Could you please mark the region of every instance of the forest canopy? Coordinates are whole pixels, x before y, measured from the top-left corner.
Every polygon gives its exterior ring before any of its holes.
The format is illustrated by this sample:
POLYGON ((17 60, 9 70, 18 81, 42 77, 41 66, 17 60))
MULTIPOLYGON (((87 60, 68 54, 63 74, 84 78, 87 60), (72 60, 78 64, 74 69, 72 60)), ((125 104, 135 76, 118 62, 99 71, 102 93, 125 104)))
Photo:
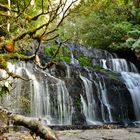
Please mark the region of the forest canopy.
POLYGON ((63 26, 60 30, 63 39, 67 38, 72 41, 76 43, 78 43, 95 48, 99 48, 112 51, 121 50, 127 50, 131 49, 132 51, 139 52, 140 46, 140 38, 139 40, 140 34, 140 1, 138 0, 85 0, 81 0, 80 4, 76 6, 75 7, 72 11, 72 13, 68 18, 63 24, 63 26))

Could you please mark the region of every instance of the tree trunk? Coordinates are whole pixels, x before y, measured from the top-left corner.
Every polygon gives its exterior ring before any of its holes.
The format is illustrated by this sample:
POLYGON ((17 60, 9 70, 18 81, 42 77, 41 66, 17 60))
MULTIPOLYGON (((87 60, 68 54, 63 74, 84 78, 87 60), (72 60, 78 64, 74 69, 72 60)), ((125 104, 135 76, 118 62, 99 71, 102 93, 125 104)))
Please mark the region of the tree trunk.
POLYGON ((136 8, 140 8, 140 0, 133 0, 133 4, 134 4, 136 8))
MULTIPOLYGON (((10 30, 10 21, 8 20, 7 29, 8 33, 10 30)), ((11 0, 8 0, 8 7, 10 10, 11 6, 11 0)), ((10 17, 10 11, 8 9, 8 14, 10 17)))
POLYGON ((0 113, 8 115, 6 116, 13 120, 15 125, 18 125, 23 126, 29 129, 34 133, 37 135, 35 136, 40 136, 40 138, 43 138, 45 140, 58 140, 57 136, 56 135, 49 127, 41 123, 41 122, 34 119, 30 117, 26 117, 22 115, 15 114, 9 111, 1 106, 0 107, 0 113))

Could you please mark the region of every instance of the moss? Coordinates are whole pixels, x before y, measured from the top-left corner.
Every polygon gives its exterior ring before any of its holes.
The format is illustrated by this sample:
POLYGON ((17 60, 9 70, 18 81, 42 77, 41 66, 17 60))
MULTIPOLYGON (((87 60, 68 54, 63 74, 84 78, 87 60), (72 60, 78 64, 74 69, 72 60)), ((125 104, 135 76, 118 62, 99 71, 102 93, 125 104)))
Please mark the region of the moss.
POLYGON ((117 73, 115 73, 109 70, 104 69, 100 69, 101 74, 102 73, 111 79, 116 80, 120 80, 117 73))
POLYGON ((93 65, 92 68, 96 70, 98 72, 100 72, 109 78, 115 80, 121 80, 118 78, 118 74, 109 70, 103 68, 99 65, 93 65))
POLYGON ((79 96, 77 99, 76 97, 75 105, 78 111, 81 111, 81 100, 79 96))
MULTIPOLYGON (((64 47, 60 47, 59 51, 55 58, 54 59, 55 61, 70 62, 70 53, 68 49, 64 47)), ((55 52, 57 51, 59 46, 55 44, 52 44, 51 47, 46 46, 44 50, 44 52, 46 56, 52 58, 50 57, 54 56, 55 52)))
POLYGON ((51 52, 49 47, 45 47, 44 50, 44 52, 47 57, 50 56, 51 56, 51 52))
POLYGON ((1 57, 0 55, 0 68, 2 69, 6 69, 7 67, 7 63, 2 55, 1 57))
POLYGON ((28 98, 28 97, 25 96, 23 97, 24 96, 20 97, 19 101, 20 105, 21 108, 23 113, 27 115, 31 114, 30 113, 30 102, 28 98))
POLYGON ((64 56, 63 55, 60 59, 64 62, 65 62, 69 63, 70 61, 70 57, 64 56))
POLYGON ((96 64, 98 65, 93 65, 92 68, 98 71, 101 71, 99 70, 103 69, 100 65, 96 64))
POLYGON ((20 60, 25 60, 25 61, 29 60, 34 59, 35 56, 34 55, 30 56, 23 55, 18 53, 8 53, 10 54, 6 54, 2 55, 3 57, 6 61, 10 61, 10 59, 13 60, 11 59, 20 60))
POLYGON ((87 57, 82 54, 81 56, 80 54, 80 57, 78 59, 80 63, 81 66, 85 66, 92 67, 91 59, 87 57))

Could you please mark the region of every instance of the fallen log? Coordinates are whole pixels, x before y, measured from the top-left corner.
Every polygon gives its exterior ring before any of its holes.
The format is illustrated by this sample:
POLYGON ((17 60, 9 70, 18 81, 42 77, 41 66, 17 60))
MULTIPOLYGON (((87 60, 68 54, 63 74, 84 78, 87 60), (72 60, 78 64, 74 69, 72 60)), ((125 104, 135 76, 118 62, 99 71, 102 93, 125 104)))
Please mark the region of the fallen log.
POLYGON ((9 111, 7 111, 9 110, 1 106, 0 107, 0 114, 4 114, 8 116, 7 117, 13 120, 15 126, 16 125, 23 126, 27 128, 32 132, 36 134, 36 136, 41 136, 39 137, 45 140, 58 140, 57 136, 56 135, 51 128, 50 128, 46 125, 43 124, 39 121, 30 117, 24 117, 26 116, 16 114, 9 111))

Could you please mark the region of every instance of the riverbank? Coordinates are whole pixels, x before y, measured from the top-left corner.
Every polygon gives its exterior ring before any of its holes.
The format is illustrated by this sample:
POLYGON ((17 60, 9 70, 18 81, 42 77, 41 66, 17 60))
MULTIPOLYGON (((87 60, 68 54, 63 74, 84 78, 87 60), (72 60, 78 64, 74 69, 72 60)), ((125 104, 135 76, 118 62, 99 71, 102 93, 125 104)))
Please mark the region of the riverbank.
POLYGON ((120 128, 122 129, 118 128, 120 129, 99 129, 83 130, 74 130, 58 131, 56 132, 60 140, 140 140, 140 128, 120 128))
MULTIPOLYGON (((130 127, 132 128, 120 128, 116 129, 112 128, 108 129, 99 129, 81 130, 63 130, 56 131, 57 137, 58 135, 59 140, 140 140, 140 128, 134 128, 130 127)), ((8 140, 14 139, 15 140, 33 140, 33 139, 29 133, 30 132, 26 132, 20 133, 13 132, 11 133, 7 133, 2 136, 4 136, 8 137, 8 140)), ((1 137, 0 139, 1 140, 1 137)))

